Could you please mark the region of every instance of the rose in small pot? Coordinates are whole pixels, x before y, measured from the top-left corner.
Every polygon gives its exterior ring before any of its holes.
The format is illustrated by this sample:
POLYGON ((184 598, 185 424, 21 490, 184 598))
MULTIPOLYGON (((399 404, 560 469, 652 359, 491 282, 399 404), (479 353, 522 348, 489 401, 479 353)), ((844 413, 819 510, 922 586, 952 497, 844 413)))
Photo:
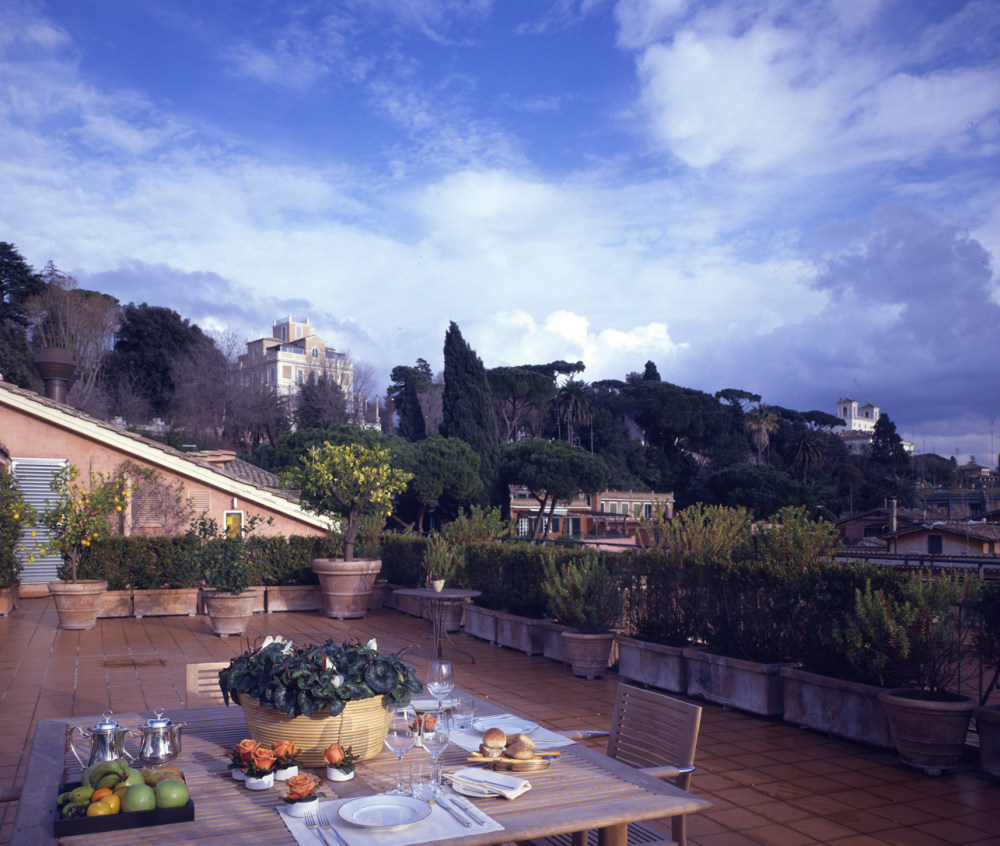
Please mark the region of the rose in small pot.
POLYGON ((276 768, 276 759, 272 750, 258 746, 251 754, 248 762, 245 767, 246 779, 245 783, 248 788, 257 790, 266 789, 274 785, 274 772, 276 768))
POLYGON ((244 769, 249 762, 253 751, 260 745, 257 741, 250 739, 244 739, 235 745, 230 757, 229 768, 234 779, 240 781, 244 781, 246 777, 244 769))
POLYGON ((271 745, 276 759, 275 779, 279 781, 286 781, 290 778, 299 774, 298 750, 293 741, 283 740, 271 745))
POLYGON ((336 743, 332 743, 324 752, 324 759, 327 765, 327 778, 332 781, 345 781, 353 778, 357 761, 357 757, 353 753, 350 745, 345 749, 336 743))
POLYGON ((314 814, 318 807, 318 803, 323 794, 317 790, 320 779, 308 773, 301 773, 287 779, 285 783, 286 793, 281 797, 283 802, 288 805, 288 812, 290 816, 299 817, 314 814))

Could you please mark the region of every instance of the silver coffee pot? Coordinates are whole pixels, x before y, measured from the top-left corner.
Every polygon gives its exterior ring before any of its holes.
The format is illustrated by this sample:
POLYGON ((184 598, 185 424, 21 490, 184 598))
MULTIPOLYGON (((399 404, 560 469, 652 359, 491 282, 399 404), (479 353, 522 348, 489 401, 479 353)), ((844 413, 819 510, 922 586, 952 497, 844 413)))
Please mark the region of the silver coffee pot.
POLYGON ((117 723, 113 718, 111 710, 102 713, 102 719, 94 726, 86 729, 79 726, 73 726, 70 732, 69 743, 70 749, 82 768, 123 757, 130 759, 134 758, 125 748, 125 734, 137 736, 135 732, 128 728, 117 723), (73 732, 79 732, 82 737, 90 737, 92 745, 88 761, 85 765, 83 760, 73 744, 73 732))
POLYGON ((181 732, 187 723, 175 723, 163 715, 163 709, 154 709, 154 716, 143 725, 139 726, 138 730, 142 737, 139 744, 138 759, 142 764, 152 767, 161 766, 173 760, 181 752, 181 732))

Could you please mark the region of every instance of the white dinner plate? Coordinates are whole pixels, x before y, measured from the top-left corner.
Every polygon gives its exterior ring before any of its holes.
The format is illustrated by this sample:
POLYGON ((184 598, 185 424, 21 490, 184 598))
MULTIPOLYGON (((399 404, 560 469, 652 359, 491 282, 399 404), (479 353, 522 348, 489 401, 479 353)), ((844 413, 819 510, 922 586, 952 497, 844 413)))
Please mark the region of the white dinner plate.
POLYGON ((364 828, 389 830, 407 826, 424 819, 431 814, 431 806, 425 802, 404 795, 376 795, 349 800, 338 808, 338 815, 345 821, 364 828))
POLYGON ((491 788, 484 786, 480 789, 477 787, 475 788, 453 781, 449 784, 454 791, 463 795, 474 798, 496 798, 502 795, 491 788))
POLYGON ((500 716, 494 717, 484 716, 473 720, 472 725, 478 731, 483 732, 492 727, 498 727, 507 735, 522 733, 529 734, 537 729, 538 725, 530 721, 508 716, 500 716))

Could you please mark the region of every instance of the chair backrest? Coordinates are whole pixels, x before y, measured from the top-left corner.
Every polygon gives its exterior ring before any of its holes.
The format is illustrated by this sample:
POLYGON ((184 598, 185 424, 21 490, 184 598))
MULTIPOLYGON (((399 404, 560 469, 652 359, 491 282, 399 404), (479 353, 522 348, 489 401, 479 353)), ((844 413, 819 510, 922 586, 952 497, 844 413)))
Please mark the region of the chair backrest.
MULTIPOLYGON (((702 711, 700 706, 630 685, 622 684, 618 686, 607 751, 609 756, 637 768, 669 765, 679 768, 693 767, 702 711)), ((690 772, 680 774, 674 783, 686 790, 690 783, 690 772)))
POLYGON ((229 661, 213 662, 187 664, 186 669, 186 708, 204 707, 224 704, 222 692, 219 686, 219 671, 229 666, 229 661))

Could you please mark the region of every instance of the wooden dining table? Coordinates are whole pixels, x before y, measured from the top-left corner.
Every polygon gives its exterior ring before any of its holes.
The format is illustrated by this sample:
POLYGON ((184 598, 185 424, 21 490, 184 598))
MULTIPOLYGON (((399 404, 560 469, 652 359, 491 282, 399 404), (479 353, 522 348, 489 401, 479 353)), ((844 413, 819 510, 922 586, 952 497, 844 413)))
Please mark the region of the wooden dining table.
MULTIPOLYGON (((249 732, 239 705, 174 711, 168 715, 175 723, 184 722, 181 752, 175 762, 184 773, 195 808, 195 820, 168 825, 54 838, 55 799, 61 782, 79 781, 80 767, 68 749, 71 726, 91 724, 84 718, 40 720, 36 726, 11 839, 12 844, 86 844, 90 846, 115 846, 169 843, 173 846, 198 846, 211 843, 233 846, 295 846, 296 841, 275 809, 281 805, 281 788, 252 792, 232 778, 228 766, 230 752, 249 732)), ((597 828, 602 846, 626 846, 626 823, 702 811, 712 804, 668 783, 647 776, 579 743, 561 748, 561 757, 546 769, 521 774, 531 782, 531 789, 512 801, 501 798, 473 799, 475 806, 505 827, 500 831, 469 831, 461 836, 433 841, 436 846, 484 846, 597 828)), ((349 782, 324 782, 321 788, 327 799, 358 797, 384 792, 396 785, 397 757, 387 751, 357 766, 356 777, 349 782)), ((441 756, 445 773, 466 766, 467 752, 453 744, 441 756)), ((120 725, 141 725, 149 715, 115 714, 120 725)), ((477 714, 496 712, 497 704, 477 700, 477 714)), ((415 748, 404 758, 425 753, 415 748)))

